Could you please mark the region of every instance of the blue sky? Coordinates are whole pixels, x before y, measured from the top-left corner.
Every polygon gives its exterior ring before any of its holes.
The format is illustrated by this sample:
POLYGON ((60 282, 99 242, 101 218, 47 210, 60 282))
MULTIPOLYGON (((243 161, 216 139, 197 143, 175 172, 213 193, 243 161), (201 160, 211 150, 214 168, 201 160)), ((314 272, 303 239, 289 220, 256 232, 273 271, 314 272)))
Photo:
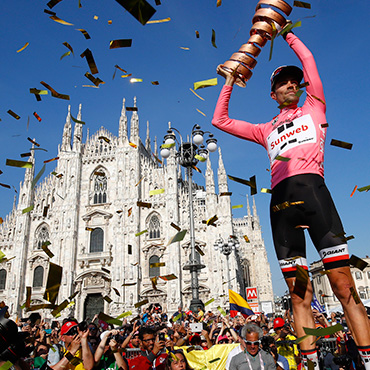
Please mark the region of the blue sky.
MULTIPOLYGON (((145 139, 146 123, 149 119, 152 141, 156 135, 160 143, 165 133, 168 121, 186 135, 195 123, 214 132, 222 149, 225 166, 229 174, 244 178, 257 175, 257 188, 270 187, 269 163, 265 150, 261 147, 223 133, 212 127, 210 121, 224 79, 215 73, 216 66, 225 61, 247 41, 257 0, 249 1, 224 0, 218 9, 215 0, 161 0, 162 5, 156 6, 154 0, 148 0, 156 10, 152 20, 170 17, 170 22, 143 26, 115 1, 81 0, 82 8, 78 8, 78 0, 64 0, 53 8, 59 18, 74 24, 67 26, 55 23, 44 11, 47 1, 20 1, 3 3, 0 14, 1 40, 0 119, 0 168, 3 172, 0 182, 12 185, 18 190, 25 170, 5 166, 6 158, 20 159, 20 153, 28 152, 30 147, 27 137, 35 138, 48 152, 36 152, 36 172, 40 171, 44 160, 56 157, 69 104, 71 104, 72 116, 77 117, 78 104, 82 103, 82 118, 91 135, 102 125, 117 135, 122 99, 126 98, 127 106, 133 105, 133 97, 137 96, 141 138, 145 139), (81 86, 92 84, 84 75, 89 70, 86 60, 79 56, 87 47, 92 51, 99 71, 96 76, 106 82, 98 89, 81 86), (60 93, 70 95, 70 102, 46 95, 40 103, 28 92, 30 88, 44 89, 39 81, 44 81, 60 93), (206 101, 201 100, 189 91, 195 81, 218 77, 218 86, 202 89, 197 91, 206 101), (109 42, 115 39, 132 39, 132 47, 109 50, 109 42), (118 70, 114 81, 112 78, 116 64, 144 82, 132 84, 118 70), (75 53, 60 60, 61 56, 69 50, 62 44, 67 41, 73 48, 75 53), (92 38, 87 41, 77 28, 84 28, 92 38), (216 49, 211 44, 212 28, 216 34, 216 49), (7 113, 9 108, 22 118, 16 120, 7 113), (16 53, 27 41, 30 45, 22 52, 16 53), (40 124, 33 115, 35 111, 42 119, 40 124), (151 81, 160 81, 158 86, 151 85, 151 81), (199 40, 194 36, 197 29, 200 35, 199 40), (206 117, 198 113, 196 108, 205 113, 206 117), (31 121, 26 131, 28 115, 31 121)), ((357 193, 350 199, 353 187, 370 185, 370 147, 368 50, 369 40, 368 24, 369 2, 365 0, 353 1, 311 0, 312 9, 294 8, 289 18, 295 21, 301 18, 302 26, 294 31, 314 54, 323 83, 327 105, 327 120, 329 124, 326 147, 325 172, 326 181, 342 219, 347 235, 354 235, 355 239, 349 242, 350 252, 362 257, 369 253, 369 193, 357 193), (328 145, 332 138, 353 143, 351 151, 328 145)), ((269 96, 269 76, 276 67, 283 64, 299 64, 298 60, 281 37, 275 41, 272 61, 268 61, 270 45, 266 45, 257 59, 258 63, 246 88, 235 87, 230 104, 230 116, 256 123, 268 121, 279 112, 276 105, 269 96)), ((269 195, 258 193, 255 197, 272 273, 275 294, 284 294, 285 286, 273 249, 268 215, 269 195)), ((14 192, 0 186, 0 216, 4 218, 12 207, 14 192)), ((245 195, 249 190, 241 185, 229 182, 233 205, 245 203, 245 195)), ((319 257, 309 242, 308 262, 316 261, 319 257)), ((234 210, 234 217, 241 217, 247 212, 245 208, 234 210)), ((195 174, 195 181, 204 184, 203 175, 195 174)), ((56 164, 52 162, 47 165, 47 173, 52 172, 56 164)), ((217 155, 211 155, 212 162, 216 170, 217 155)))

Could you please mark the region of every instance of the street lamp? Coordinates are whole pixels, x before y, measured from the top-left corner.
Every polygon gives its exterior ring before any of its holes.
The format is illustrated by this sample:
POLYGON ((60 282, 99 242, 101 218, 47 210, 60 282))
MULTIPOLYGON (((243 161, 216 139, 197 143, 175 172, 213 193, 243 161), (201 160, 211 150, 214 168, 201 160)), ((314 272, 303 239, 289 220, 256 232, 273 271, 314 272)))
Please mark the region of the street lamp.
POLYGON ((179 164, 186 168, 188 178, 189 200, 190 234, 190 242, 191 250, 189 263, 182 268, 185 270, 189 270, 191 274, 191 281, 192 299, 190 305, 190 310, 196 313, 199 306, 202 310, 204 306, 199 297, 199 290, 198 271, 206 266, 197 261, 195 246, 195 230, 194 223, 193 200, 192 177, 192 171, 199 160, 203 162, 207 159, 208 152, 213 152, 217 150, 217 141, 209 131, 202 131, 199 125, 194 125, 191 132, 190 141, 188 137, 186 142, 184 142, 180 133, 176 128, 172 127, 169 122, 169 128, 164 138, 164 144, 162 145, 160 153, 163 158, 168 158, 171 153, 171 147, 175 150, 175 154, 179 164), (206 141, 207 147, 203 146, 204 138, 204 134, 208 134, 208 138, 206 141), (177 139, 175 132, 177 132, 180 138, 180 143, 177 139), (176 152, 176 141, 179 146, 176 152))
POLYGON ((229 259, 230 254, 234 251, 238 249, 240 245, 238 241, 235 237, 230 236, 226 242, 225 242, 221 236, 220 236, 218 240, 215 241, 214 246, 215 251, 219 251, 221 253, 226 256, 227 268, 227 275, 228 289, 231 289, 230 282, 229 259))

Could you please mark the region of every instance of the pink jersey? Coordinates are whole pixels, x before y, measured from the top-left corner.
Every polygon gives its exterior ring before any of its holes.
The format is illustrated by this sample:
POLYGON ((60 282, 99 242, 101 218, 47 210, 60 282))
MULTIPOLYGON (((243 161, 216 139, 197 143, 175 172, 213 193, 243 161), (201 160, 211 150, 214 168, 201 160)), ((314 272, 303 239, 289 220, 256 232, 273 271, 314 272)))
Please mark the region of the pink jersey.
POLYGON ((325 101, 322 85, 313 56, 304 44, 294 34, 289 33, 285 39, 301 61, 304 75, 304 81, 310 83, 306 88, 307 97, 302 107, 285 108, 281 110, 280 114, 268 123, 260 124, 254 124, 240 120, 230 119, 228 115, 228 108, 230 96, 233 88, 225 85, 222 89, 215 110, 212 124, 222 130, 236 136, 263 145, 267 151, 270 160, 271 172, 271 187, 273 188, 285 178, 301 174, 317 174, 324 177, 324 149, 326 133, 326 128, 321 125, 326 123, 326 105, 319 100, 325 101), (275 158, 280 157, 291 158, 285 161, 275 158))

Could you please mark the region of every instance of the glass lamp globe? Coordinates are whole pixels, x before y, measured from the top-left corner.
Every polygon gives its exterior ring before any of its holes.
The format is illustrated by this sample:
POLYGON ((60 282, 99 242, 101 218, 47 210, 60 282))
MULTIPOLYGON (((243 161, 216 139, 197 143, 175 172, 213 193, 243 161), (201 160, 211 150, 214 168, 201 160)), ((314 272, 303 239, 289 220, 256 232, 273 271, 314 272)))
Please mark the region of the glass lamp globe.
POLYGON ((204 138, 200 133, 196 133, 193 137, 193 143, 197 145, 201 145, 203 143, 204 139, 204 138))
POLYGON ((162 148, 160 153, 163 158, 168 158, 170 155, 170 150, 166 148, 162 148))
POLYGON ((209 141, 207 144, 207 149, 211 152, 215 152, 217 149, 217 143, 213 141, 209 141))
POLYGON ((174 138, 170 136, 165 139, 165 144, 174 144, 175 142, 174 138))

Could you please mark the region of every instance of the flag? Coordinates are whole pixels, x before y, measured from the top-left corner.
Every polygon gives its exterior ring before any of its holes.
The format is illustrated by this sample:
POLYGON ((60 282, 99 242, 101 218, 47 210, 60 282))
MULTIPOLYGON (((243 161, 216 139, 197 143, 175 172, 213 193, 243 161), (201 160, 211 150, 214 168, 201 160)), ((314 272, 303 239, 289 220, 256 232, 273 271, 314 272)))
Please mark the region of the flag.
POLYGON ((230 315, 231 317, 235 317, 239 311, 241 313, 243 317, 247 317, 254 314, 254 313, 250 307, 246 300, 237 293, 229 289, 229 295, 230 311, 230 315))
POLYGON ((317 311, 321 313, 325 312, 325 310, 323 306, 321 305, 317 299, 315 294, 313 294, 313 298, 311 303, 311 307, 312 309, 316 309, 317 311))

